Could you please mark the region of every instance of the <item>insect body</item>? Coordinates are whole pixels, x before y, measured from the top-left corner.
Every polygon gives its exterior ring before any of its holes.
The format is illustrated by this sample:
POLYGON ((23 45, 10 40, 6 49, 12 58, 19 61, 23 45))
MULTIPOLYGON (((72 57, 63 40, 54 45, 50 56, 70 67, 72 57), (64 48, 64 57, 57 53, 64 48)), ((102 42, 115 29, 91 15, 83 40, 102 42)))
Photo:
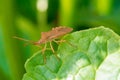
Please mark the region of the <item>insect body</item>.
POLYGON ((59 37, 64 35, 72 31, 73 29, 72 28, 62 27, 58 27, 54 28, 50 31, 46 32, 42 32, 41 35, 41 39, 37 42, 33 43, 36 45, 39 45, 45 43, 49 41, 51 41, 57 38, 59 38, 59 37))

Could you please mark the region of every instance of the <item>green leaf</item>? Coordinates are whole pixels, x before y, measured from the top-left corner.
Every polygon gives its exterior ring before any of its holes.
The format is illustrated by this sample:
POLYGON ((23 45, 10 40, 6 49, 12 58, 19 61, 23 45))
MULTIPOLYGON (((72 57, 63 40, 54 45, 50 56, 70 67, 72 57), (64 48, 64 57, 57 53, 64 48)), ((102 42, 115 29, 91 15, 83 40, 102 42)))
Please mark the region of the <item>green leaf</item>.
POLYGON ((44 57, 41 53, 41 51, 38 52, 29 59, 27 61, 25 65, 26 71, 26 72, 23 77, 23 80, 120 80, 120 37, 111 30, 107 28, 101 27, 97 27, 99 28, 93 28, 86 30, 74 32, 65 36, 63 39, 64 39, 67 41, 62 43, 58 46, 57 55, 58 55, 60 59, 56 58, 52 53, 52 51, 47 51, 45 52, 46 58, 46 62, 44 65, 44 57))

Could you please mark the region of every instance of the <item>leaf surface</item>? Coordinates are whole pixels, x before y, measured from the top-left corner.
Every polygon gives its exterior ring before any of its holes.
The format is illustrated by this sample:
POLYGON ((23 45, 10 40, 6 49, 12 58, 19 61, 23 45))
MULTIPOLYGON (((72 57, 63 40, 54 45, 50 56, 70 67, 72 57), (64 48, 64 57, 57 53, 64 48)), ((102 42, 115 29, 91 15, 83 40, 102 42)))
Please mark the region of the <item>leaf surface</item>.
POLYGON ((60 60, 56 58, 54 54, 52 54, 52 51, 47 51, 45 52, 46 60, 46 64, 44 64, 44 57, 41 53, 41 51, 38 52, 26 61, 25 66, 26 72, 23 77, 23 80, 120 80, 120 37, 110 29, 102 27, 97 27, 99 28, 91 28, 91 29, 74 32, 65 36, 63 39, 67 41, 62 43, 58 46, 57 54, 60 59, 60 60))

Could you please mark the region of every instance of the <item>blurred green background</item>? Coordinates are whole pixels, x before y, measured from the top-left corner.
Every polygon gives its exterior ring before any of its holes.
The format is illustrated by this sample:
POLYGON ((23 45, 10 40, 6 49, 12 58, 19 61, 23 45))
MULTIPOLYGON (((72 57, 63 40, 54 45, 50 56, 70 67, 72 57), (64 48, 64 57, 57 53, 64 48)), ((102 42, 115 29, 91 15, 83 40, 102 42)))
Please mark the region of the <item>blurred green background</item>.
POLYGON ((117 33, 120 34, 120 0, 0 0, 0 80, 21 80, 24 73, 25 73, 24 64, 26 60, 36 52, 40 49, 32 45, 27 45, 29 46, 24 47, 24 42, 13 38, 11 37, 16 36, 24 38, 30 40, 36 41, 40 39, 40 35, 41 31, 47 31, 56 26, 68 26, 74 28, 74 31, 79 30, 100 26, 104 26, 108 27, 112 29, 117 33))

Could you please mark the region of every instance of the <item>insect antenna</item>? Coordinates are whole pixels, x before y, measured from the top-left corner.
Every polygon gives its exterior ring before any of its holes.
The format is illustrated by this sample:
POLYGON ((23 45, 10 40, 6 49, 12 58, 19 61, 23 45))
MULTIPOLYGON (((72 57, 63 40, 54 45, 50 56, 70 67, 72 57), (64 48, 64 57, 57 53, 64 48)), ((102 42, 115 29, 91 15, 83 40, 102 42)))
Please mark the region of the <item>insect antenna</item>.
MULTIPOLYGON (((21 40, 26 42, 28 42, 23 45, 26 46, 30 44, 33 44, 33 46, 35 42, 33 41, 22 38, 15 36, 12 37, 19 40, 21 40)), ((42 46, 36 45, 34 46, 40 47, 42 46)))

